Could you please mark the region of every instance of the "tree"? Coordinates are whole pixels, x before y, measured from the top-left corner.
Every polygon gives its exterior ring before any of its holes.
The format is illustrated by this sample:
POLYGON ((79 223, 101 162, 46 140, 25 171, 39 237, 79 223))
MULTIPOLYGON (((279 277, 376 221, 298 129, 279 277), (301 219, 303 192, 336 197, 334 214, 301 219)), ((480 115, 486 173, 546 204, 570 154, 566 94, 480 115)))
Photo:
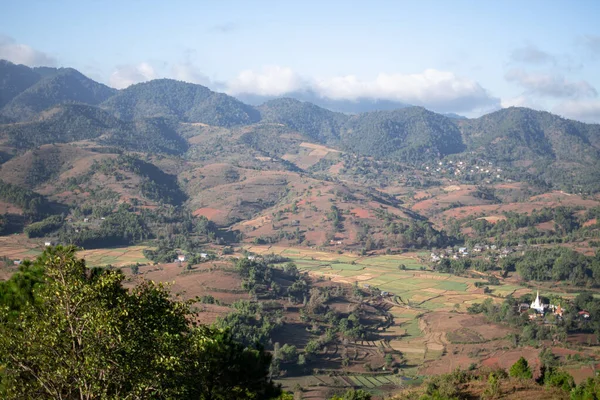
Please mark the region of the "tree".
POLYGON ((0 364, 4 367, 0 397, 4 399, 115 399, 168 398, 217 400, 226 399, 271 398, 277 395, 278 390, 267 378, 270 356, 260 348, 246 348, 233 340, 229 331, 194 325, 189 303, 171 299, 171 294, 163 285, 145 282, 130 290, 123 288, 124 275, 120 271, 87 269, 84 261, 75 258, 75 247, 48 248, 30 268, 43 269, 43 282, 32 289, 33 300, 23 302, 16 315, 4 302, 0 309, 0 364))
POLYGON ((516 363, 512 365, 509 371, 509 375, 516 378, 523 379, 532 379, 532 372, 529 366, 527 361, 524 357, 520 357, 516 363))

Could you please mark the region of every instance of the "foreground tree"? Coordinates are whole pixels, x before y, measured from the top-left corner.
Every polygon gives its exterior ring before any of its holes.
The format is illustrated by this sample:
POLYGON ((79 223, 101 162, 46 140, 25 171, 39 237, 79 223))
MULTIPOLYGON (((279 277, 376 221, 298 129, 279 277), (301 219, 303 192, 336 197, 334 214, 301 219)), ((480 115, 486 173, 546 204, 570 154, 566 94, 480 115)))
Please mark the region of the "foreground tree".
POLYGON ((26 295, 19 306, 0 304, 0 362, 2 374, 2 398, 7 399, 224 399, 257 399, 274 397, 279 393, 267 377, 271 357, 259 348, 246 348, 233 341, 228 331, 194 326, 188 302, 173 300, 168 290, 160 284, 145 282, 130 291, 122 287, 124 275, 118 271, 87 269, 84 261, 75 258, 75 247, 47 249, 31 268, 44 268, 43 281, 32 289, 30 299, 26 295))

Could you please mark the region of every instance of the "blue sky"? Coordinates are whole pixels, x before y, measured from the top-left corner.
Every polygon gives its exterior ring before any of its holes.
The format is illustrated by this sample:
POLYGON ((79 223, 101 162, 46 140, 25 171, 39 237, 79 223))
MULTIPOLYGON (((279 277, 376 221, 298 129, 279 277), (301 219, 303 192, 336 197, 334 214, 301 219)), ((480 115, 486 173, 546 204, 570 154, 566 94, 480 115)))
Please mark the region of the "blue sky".
POLYGON ((600 1, 409 1, 153 1, 36 1, 0 1, 0 58, 28 65, 71 66, 97 80, 118 88, 149 79, 167 77, 198 83, 239 96, 249 94, 270 97, 303 92, 329 99, 359 101, 367 99, 388 100, 425 106, 436 111, 476 116, 502 107, 517 105, 546 110, 580 120, 600 122, 600 1))

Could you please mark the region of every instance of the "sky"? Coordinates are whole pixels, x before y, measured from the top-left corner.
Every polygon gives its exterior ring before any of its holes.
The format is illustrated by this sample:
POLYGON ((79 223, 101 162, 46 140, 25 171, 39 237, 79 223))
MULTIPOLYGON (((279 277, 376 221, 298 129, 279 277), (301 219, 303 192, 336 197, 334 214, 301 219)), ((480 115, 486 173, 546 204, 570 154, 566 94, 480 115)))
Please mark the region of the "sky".
POLYGON ((119 89, 139 82, 165 77, 196 83, 239 97, 269 98, 290 95, 354 102, 388 101, 423 106, 437 112, 452 112, 473 118, 504 107, 521 106, 548 111, 573 119, 600 123, 600 0, 557 1, 553 0, 413 1, 290 0, 270 1, 249 0, 243 1, 59 0, 0 0, 0 58, 30 66, 73 67, 93 79, 119 89))

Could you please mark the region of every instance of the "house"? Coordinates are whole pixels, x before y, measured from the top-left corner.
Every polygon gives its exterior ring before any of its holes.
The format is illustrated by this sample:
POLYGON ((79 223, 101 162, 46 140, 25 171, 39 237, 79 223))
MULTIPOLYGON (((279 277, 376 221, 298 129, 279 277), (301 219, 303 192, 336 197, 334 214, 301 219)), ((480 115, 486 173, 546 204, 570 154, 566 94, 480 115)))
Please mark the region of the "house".
POLYGON ((186 259, 185 255, 178 255, 177 261, 180 262, 184 262, 186 259))
POLYGON ((53 245, 54 244, 50 241, 47 241, 44 243, 45 247, 49 247, 53 245))
POLYGON ((256 260, 256 256, 252 255, 248 255, 247 258, 248 260, 252 261, 256 260))
POLYGON ((581 311, 580 312, 579 310, 578 315, 581 317, 585 319, 589 319, 590 317, 590 313, 584 310, 581 311))
POLYGON ((20 265, 22 264, 22 260, 14 260, 13 263, 15 265, 20 265))
POLYGON ((519 313, 522 313, 530 309, 530 304, 526 303, 520 303, 518 306, 519 313))
POLYGON ((206 253, 200 253, 200 258, 202 259, 206 259, 208 256, 208 254, 206 253))
POLYGON ((86 223, 89 222, 89 218, 84 218, 84 220, 82 220, 86 223))
POLYGON ((474 246, 473 251, 474 252, 479 252, 483 251, 484 247, 482 245, 478 244, 474 246))
POLYGON ((457 250, 460 251, 458 252, 462 254, 467 253, 467 248, 465 247, 461 247, 457 250))

